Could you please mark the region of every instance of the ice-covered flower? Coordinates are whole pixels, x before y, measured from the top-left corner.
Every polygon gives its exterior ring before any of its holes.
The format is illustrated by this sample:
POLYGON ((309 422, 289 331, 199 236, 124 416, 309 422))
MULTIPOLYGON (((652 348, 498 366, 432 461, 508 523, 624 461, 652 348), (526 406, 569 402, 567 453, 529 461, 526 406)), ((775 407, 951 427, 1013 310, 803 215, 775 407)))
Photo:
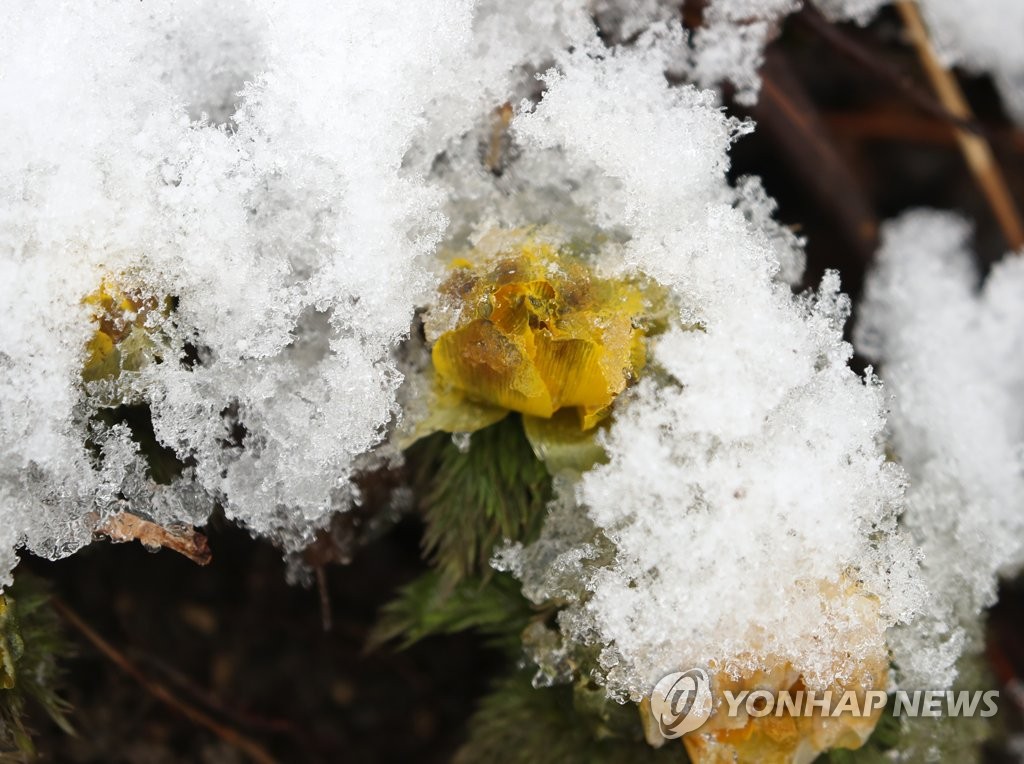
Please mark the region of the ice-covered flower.
MULTIPOLYGON (((183 11, 148 4, 7 5, 0 31, 0 170, 0 305, 6 330, 0 334, 0 583, 7 583, 17 546, 56 558, 86 544, 100 521, 128 507, 157 522, 203 522, 215 500, 236 520, 294 552, 360 498, 357 476, 380 465, 397 428, 459 410, 440 429, 464 433, 516 410, 530 423, 571 421, 575 433, 596 433, 605 457, 561 474, 539 539, 501 553, 531 600, 558 605, 557 642, 593 656, 588 675, 614 700, 639 702, 664 673, 706 666, 720 683, 761 681, 819 689, 879 682, 890 649, 907 633, 917 648, 942 641, 935 633, 899 631, 927 610, 917 544, 935 561, 957 547, 941 536, 910 537, 900 524, 906 475, 884 451, 886 394, 873 374, 854 374, 842 329, 851 308, 833 272, 814 290, 797 295, 803 256, 798 238, 773 219, 774 205, 756 179, 728 180, 729 148, 753 125, 724 115, 715 92, 674 84, 665 76, 689 41, 679 24, 658 22, 624 48, 606 46, 582 2, 274 3, 189 1, 183 11), (158 481, 129 424, 102 417, 119 399, 100 394, 116 381, 120 400, 138 401, 154 440, 182 469, 173 479, 158 481), (605 232, 598 258, 570 247, 578 233, 605 232), (649 331, 649 282, 666 295, 658 332, 649 331), (495 140, 488 117, 503 103, 512 123, 495 140), (444 241, 466 256, 439 278, 444 241), (429 352, 409 336, 416 314, 425 315, 429 352), (221 35, 202 34, 204 13, 216 4, 221 35), (546 225, 570 232, 562 241, 540 234, 546 225)), ((909 414, 896 444, 914 480, 910 530, 927 528, 928 481, 954 462, 976 478, 982 467, 942 440, 960 428, 930 430, 909 414)), ((712 2, 706 18, 728 32, 707 50, 740 55, 746 73, 788 2, 712 2)), ((1017 490, 1019 464, 1000 446, 998 495, 967 491, 988 512, 1017 490)), ((795 731, 815 752, 865 728, 795 731)), ((879 350, 900 393, 899 357, 912 354, 899 334, 879 350)), ((984 393, 1010 413, 1018 378, 984 393)), ((991 596, 990 569, 970 597, 970 613, 991 596)), ((1002 539, 999 561, 1017 564, 1018 545, 1002 539)), ((874 304, 898 309, 883 289, 874 304)), ((963 564, 986 555, 979 541, 963 564)), ((1010 303, 999 291, 993 316, 1010 303)), ((721 734, 759 735, 757 726, 721 734)), ((645 19, 665 18, 646 2, 645 19)))
MULTIPOLYGON (((681 738, 690 760, 704 764, 735 762, 757 762, 761 764, 810 764, 824 752, 838 748, 859 749, 875 729, 883 713, 882 705, 868 701, 870 694, 885 690, 888 684, 889 656, 882 646, 852 673, 836 669, 837 680, 818 692, 810 693, 802 675, 790 663, 780 660, 767 669, 730 676, 729 671, 715 671, 711 681, 713 697, 722 698, 728 691, 730 700, 699 728, 681 738), (832 715, 841 698, 857 710, 832 715), (808 698, 830 698, 828 709, 806 703, 808 698)), ((663 739, 656 721, 651 716, 649 702, 644 701, 640 707, 649 741, 657 747, 673 744, 663 739)), ((842 588, 832 587, 830 596, 856 599, 861 607, 869 611, 877 608, 877 603, 856 590, 858 586, 848 583, 842 588)))
POLYGON ((89 308, 96 328, 86 347, 87 354, 81 375, 86 382, 115 378, 123 371, 137 371, 153 357, 156 344, 153 335, 157 330, 160 322, 170 311, 170 300, 161 300, 138 289, 126 291, 113 279, 104 279, 99 288, 83 300, 89 308))
POLYGON ((638 285, 626 280, 600 278, 582 258, 565 248, 524 233, 497 233, 466 256, 452 262, 453 271, 440 288, 440 301, 433 311, 451 317, 453 326, 442 333, 432 347, 432 359, 439 386, 453 388, 471 400, 545 419, 564 409, 575 409, 581 429, 589 429, 608 414, 611 404, 643 367, 645 360, 644 333, 645 297, 638 285))

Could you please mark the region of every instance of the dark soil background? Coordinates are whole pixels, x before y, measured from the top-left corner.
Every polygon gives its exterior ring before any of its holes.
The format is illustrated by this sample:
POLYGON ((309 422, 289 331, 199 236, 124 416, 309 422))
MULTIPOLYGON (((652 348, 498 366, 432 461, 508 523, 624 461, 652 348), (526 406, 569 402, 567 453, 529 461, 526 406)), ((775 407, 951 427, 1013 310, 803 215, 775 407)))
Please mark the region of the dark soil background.
MULTIPOLYGON (((324 631, 318 590, 287 585, 280 551, 238 529, 224 526, 208 529, 214 562, 202 568, 171 552, 148 553, 140 544, 97 544, 58 564, 26 559, 27 567, 52 581, 62 600, 152 679, 159 681, 177 696, 261 744, 283 762, 446 761, 459 743, 468 717, 500 662, 469 634, 431 640, 399 653, 386 648, 367 654, 364 647, 379 607, 404 583, 426 570, 419 553, 420 524, 407 520, 378 541, 361 548, 351 565, 330 567, 326 572, 334 619, 331 632, 324 631)), ((79 656, 68 662, 67 693, 79 737, 70 739, 54 727, 44 725, 39 743, 45 760, 75 762, 244 762, 246 756, 165 706, 70 628, 79 656)))
MULTIPOLYGON (((204 569, 171 552, 147 553, 139 544, 98 543, 70 559, 54 563, 28 558, 23 567, 50 581, 62 601, 152 680, 285 762, 446 762, 462 740, 470 714, 501 661, 470 635, 429 639, 404 652, 363 650, 378 610, 398 588, 425 570, 419 547, 422 525, 410 516, 385 535, 355 551, 353 563, 325 570, 334 628, 324 632, 318 589, 288 586, 279 550, 221 522, 206 529, 214 561, 204 569)), ((905 43, 896 14, 885 13, 866 30, 846 25, 825 29, 816 14, 806 11, 790 19, 767 55, 765 95, 750 115, 760 123, 755 135, 743 138, 733 151, 733 175, 761 175, 768 192, 780 202, 779 218, 807 237, 808 285, 816 284, 825 269, 840 270, 845 290, 856 299, 875 247, 879 222, 910 207, 926 205, 958 210, 975 221, 981 266, 1000 258, 1007 246, 982 195, 963 162, 949 124, 938 112, 913 49, 905 43)), ((229 762, 249 760, 241 751, 164 704, 69 626, 77 656, 66 662, 66 690, 79 736, 70 739, 40 716, 33 721, 44 762, 229 762)), ((1019 203, 1024 203, 1024 135, 1006 119, 989 79, 961 76, 962 83, 1019 203)), ((1008 584, 991 618, 990 649, 995 675, 1012 686, 1023 670, 1024 587, 1008 584)), ((1008 727, 1020 728, 1020 713, 1004 691, 1001 713, 1008 727)))

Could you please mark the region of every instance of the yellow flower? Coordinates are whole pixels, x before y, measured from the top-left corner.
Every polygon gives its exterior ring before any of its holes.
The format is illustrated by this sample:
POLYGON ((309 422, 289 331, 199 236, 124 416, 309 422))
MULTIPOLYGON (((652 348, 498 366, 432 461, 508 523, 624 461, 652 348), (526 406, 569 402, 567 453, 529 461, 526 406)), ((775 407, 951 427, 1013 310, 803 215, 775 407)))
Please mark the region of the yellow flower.
POLYGON ((452 263, 453 271, 441 288, 442 308, 457 317, 454 327, 440 335, 432 348, 432 362, 440 387, 478 404, 548 420, 562 410, 574 410, 581 430, 591 429, 607 415, 610 405, 645 364, 644 332, 641 319, 645 309, 644 292, 633 282, 600 278, 585 261, 551 244, 517 232, 503 232, 498 251, 488 256, 478 250, 452 263))
MULTIPOLYGON (((843 714, 833 717, 816 710, 811 715, 768 714, 759 718, 743 717, 737 726, 710 722, 700 729, 682 737, 690 761, 700 764, 750 763, 769 764, 809 764, 826 751, 838 748, 855 749, 861 747, 871 735, 883 712, 881 707, 866 715, 843 714)), ((788 664, 782 664, 771 674, 762 673, 739 680, 720 683, 720 690, 729 689, 735 698, 742 690, 768 689, 774 691, 787 690, 791 697, 801 698, 807 690, 802 677, 788 664)), ((853 682, 835 683, 828 688, 837 699, 846 690, 854 690, 858 696, 858 707, 864 707, 864 692, 862 685, 884 690, 887 682, 888 662, 884 655, 863 667, 863 673, 853 682)))
POLYGON ((156 297, 144 295, 140 292, 123 290, 119 285, 105 278, 98 289, 83 299, 83 303, 90 308, 96 329, 86 346, 87 356, 81 375, 86 382, 116 378, 122 370, 139 370, 149 359, 155 346, 147 322, 152 314, 160 308, 165 316, 169 311, 169 305, 161 303, 156 297))
MULTIPOLYGON (((867 741, 883 714, 883 709, 873 707, 868 714, 844 713, 833 716, 816 707, 811 714, 772 711, 758 718, 748 715, 741 704, 738 716, 727 716, 724 703, 704 725, 682 737, 689 760, 698 764, 809 764, 826 751, 838 748, 857 749, 867 741)), ((843 637, 854 643, 866 641, 875 645, 865 658, 853 663, 848 654, 836 655, 833 674, 844 677, 816 691, 816 697, 821 698, 826 691, 838 701, 846 690, 856 694, 858 710, 865 708, 866 691, 886 690, 888 682, 889 658, 879 620, 877 599, 864 593, 858 584, 845 579, 840 585, 821 583, 821 590, 826 598, 842 598, 859 613, 862 622, 843 637)), ((723 699, 727 690, 735 699, 744 691, 768 690, 775 695, 786 690, 791 698, 802 698, 808 689, 801 673, 788 662, 768 658, 760 663, 774 667, 770 670, 748 673, 733 679, 723 670, 712 671, 712 696, 723 699)), ((666 743, 651 712, 649 699, 641 702, 641 715, 647 741, 656 747, 666 743)))

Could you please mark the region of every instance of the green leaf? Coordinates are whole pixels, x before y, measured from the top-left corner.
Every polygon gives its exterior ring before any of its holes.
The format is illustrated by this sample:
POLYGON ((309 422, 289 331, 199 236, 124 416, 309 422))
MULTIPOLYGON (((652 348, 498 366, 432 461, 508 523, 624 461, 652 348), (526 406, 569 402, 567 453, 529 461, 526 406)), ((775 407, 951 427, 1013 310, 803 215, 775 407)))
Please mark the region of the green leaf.
POLYGON ((397 440, 399 448, 405 450, 420 440, 434 433, 473 433, 492 425, 508 416, 511 412, 506 409, 468 399, 459 391, 442 387, 432 381, 434 377, 432 370, 426 373, 431 381, 427 387, 428 400, 426 406, 428 413, 425 418, 417 422, 411 430, 400 431, 397 440))

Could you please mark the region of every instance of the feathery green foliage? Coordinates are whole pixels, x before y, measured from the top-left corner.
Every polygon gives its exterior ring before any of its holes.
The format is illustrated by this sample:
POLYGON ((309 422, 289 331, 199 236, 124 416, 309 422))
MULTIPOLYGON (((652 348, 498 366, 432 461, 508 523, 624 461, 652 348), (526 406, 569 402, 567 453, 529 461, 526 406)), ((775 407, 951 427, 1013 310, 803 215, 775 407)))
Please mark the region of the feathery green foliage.
POLYGON ((535 456, 525 436, 519 416, 510 416, 495 424, 473 433, 468 450, 463 452, 453 443, 450 435, 438 433, 425 440, 413 456, 419 462, 426 527, 423 545, 432 562, 448 580, 455 582, 469 575, 480 574, 486 578, 490 573, 488 563, 495 545, 504 539, 529 541, 538 533, 551 492, 551 479, 544 466, 535 456))
POLYGON ((370 636, 368 645, 372 648, 394 639, 400 639, 399 646, 404 649, 427 636, 453 633, 473 629, 488 637, 491 644, 514 651, 521 647, 520 634, 535 613, 520 592, 520 584, 509 574, 497 574, 484 583, 477 578, 463 579, 452 586, 434 569, 402 588, 397 598, 383 608, 380 620, 370 636))
POLYGON ((30 732, 25 723, 26 710, 30 702, 40 706, 65 732, 74 733, 66 716, 69 706, 57 695, 56 686, 59 679, 58 658, 69 653, 69 648, 62 635, 56 615, 49 606, 47 590, 41 581, 22 572, 13 586, 0 596, 0 761, 19 761, 28 758, 34 751, 30 732))
MULTIPOLYGON (((538 534, 551 493, 551 477, 526 438, 521 419, 517 414, 472 434, 468 450, 460 450, 446 433, 438 433, 415 444, 408 455, 416 473, 426 524, 424 547, 434 569, 401 589, 397 598, 383 609, 381 620, 369 639, 371 648, 394 638, 404 648, 427 636, 474 629, 513 656, 522 656, 524 631, 531 624, 551 617, 553 610, 541 613, 522 596, 520 583, 510 575, 490 570, 488 563, 496 544, 505 539, 528 542, 538 534)), ((468 741, 457 757, 456 762, 498 761, 508 764, 554 761, 585 764, 636 764, 686 761, 685 749, 677 742, 655 751, 643 739, 638 710, 634 704, 620 705, 608 699, 604 690, 586 679, 550 688, 534 689, 529 674, 520 671, 499 681, 472 719, 468 741)))
POLYGON ((582 701, 579 690, 567 685, 545 688, 533 688, 528 673, 520 671, 497 681, 471 720, 468 741, 455 757, 456 764, 474 764, 478 762, 502 762, 506 764, 536 764, 540 762, 558 762, 566 764, 681 764, 688 759, 680 741, 669 741, 658 750, 643 742, 637 708, 632 703, 621 706, 608 701, 615 709, 602 705, 601 713, 595 714, 590 700, 582 701), (621 737, 609 734, 610 730, 632 730, 630 737, 621 737), (624 718, 609 723, 611 715, 624 718), (625 717, 632 717, 632 724, 624 724, 625 717))

